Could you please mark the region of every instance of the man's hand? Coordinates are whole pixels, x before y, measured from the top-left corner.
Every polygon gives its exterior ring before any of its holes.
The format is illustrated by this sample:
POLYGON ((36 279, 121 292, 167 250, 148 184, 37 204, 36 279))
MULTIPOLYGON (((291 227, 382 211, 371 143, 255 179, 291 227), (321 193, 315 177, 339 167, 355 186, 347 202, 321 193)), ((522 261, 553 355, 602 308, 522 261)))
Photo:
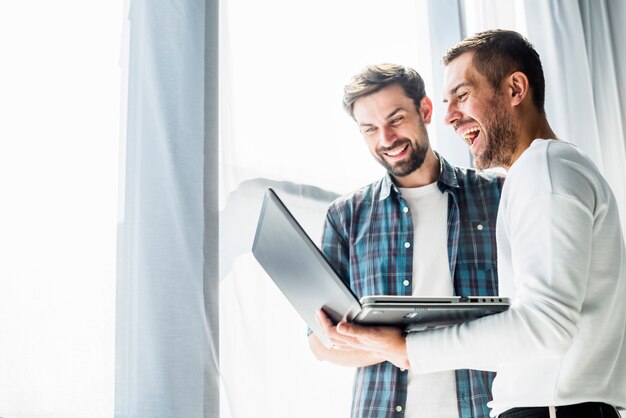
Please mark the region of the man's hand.
POLYGON ((345 322, 340 322, 336 327, 321 309, 317 314, 317 318, 329 337, 334 349, 339 350, 348 351, 355 350, 365 352, 369 352, 373 355, 385 360, 389 361, 400 368, 408 369, 410 366, 406 352, 406 335, 401 329, 393 327, 377 326, 362 326, 345 322))
POLYGON ((322 344, 314 332, 309 337, 309 345, 313 353, 318 360, 330 362, 337 365, 352 367, 365 367, 383 362, 385 359, 381 357, 379 353, 354 349, 345 341, 346 337, 337 333, 336 328, 331 320, 327 317, 323 311, 318 312, 318 321, 322 326, 326 335, 330 340, 333 345, 330 349, 322 344))
POLYGON ((356 345, 358 345, 358 341, 354 338, 338 333, 337 328, 321 308, 317 313, 317 319, 324 330, 326 335, 332 344, 332 349, 339 350, 348 351, 356 349, 356 345))

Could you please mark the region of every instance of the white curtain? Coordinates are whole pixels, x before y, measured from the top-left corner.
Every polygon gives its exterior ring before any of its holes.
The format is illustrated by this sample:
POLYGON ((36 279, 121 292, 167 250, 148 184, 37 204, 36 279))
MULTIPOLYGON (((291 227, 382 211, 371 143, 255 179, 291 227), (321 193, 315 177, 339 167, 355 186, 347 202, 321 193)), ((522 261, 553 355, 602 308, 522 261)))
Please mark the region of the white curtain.
POLYGON ((626 21, 626 8, 623 1, 604 0, 600 1, 581 0, 576 3, 546 2, 536 0, 527 2, 525 10, 529 36, 536 42, 537 48, 544 60, 547 82, 547 110, 549 118, 555 121, 553 127, 559 136, 574 143, 590 155, 610 183, 620 206, 621 219, 626 220, 626 188, 623 181, 626 176, 626 119, 624 115, 624 103, 626 96, 619 96, 626 90, 626 79, 623 70, 626 66, 626 58, 622 52, 626 41, 626 31, 623 26, 626 21))

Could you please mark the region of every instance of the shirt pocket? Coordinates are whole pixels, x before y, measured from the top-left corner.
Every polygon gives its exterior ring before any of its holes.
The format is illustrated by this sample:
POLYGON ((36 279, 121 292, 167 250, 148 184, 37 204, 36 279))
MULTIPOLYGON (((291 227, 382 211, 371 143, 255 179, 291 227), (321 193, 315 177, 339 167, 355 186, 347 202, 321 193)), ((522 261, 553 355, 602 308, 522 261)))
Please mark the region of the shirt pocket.
POLYGON ((477 219, 475 220, 467 220, 461 223, 460 230, 457 263, 456 269, 465 295, 487 296, 498 295, 497 254, 495 232, 495 225, 486 220, 477 219))

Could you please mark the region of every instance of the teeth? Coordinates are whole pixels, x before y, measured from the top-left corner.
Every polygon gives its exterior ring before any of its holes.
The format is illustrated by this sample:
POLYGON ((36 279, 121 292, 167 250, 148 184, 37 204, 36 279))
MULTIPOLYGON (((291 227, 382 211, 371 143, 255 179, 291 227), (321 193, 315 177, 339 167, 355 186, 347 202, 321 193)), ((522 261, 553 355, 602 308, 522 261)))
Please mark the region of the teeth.
POLYGON ((470 128, 463 132, 462 133, 461 135, 466 142, 470 145, 472 145, 480 130, 479 126, 475 126, 470 128))
POLYGON ((467 138, 467 137, 480 130, 479 127, 473 127, 467 130, 462 133, 462 136, 467 138))
POLYGON ((394 150, 386 152, 387 155, 393 157, 394 157, 398 155, 406 149, 406 144, 405 146, 397 148, 394 150))

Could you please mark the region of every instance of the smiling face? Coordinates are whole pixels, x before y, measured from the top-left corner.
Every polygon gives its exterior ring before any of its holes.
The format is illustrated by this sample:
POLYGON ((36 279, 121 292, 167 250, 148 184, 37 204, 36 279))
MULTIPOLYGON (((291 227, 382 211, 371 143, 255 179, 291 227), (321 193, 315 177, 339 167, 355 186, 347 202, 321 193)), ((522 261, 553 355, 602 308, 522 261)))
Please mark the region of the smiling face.
POLYGON ((482 169, 501 166, 506 168, 510 166, 517 148, 517 130, 502 90, 494 88, 483 75, 476 70, 472 61, 473 53, 469 52, 461 55, 450 62, 446 68, 444 80, 444 102, 447 107, 445 123, 451 125, 457 133, 469 146, 474 159, 474 163, 477 168, 482 169))
POLYGON ((402 187, 402 178, 412 174, 421 167, 430 148, 425 124, 431 123, 432 104, 428 98, 424 97, 420 104, 420 112, 418 112, 412 99, 407 97, 402 87, 398 84, 392 84, 372 94, 358 98, 354 103, 353 114, 363 136, 374 158, 393 175, 402 187))

